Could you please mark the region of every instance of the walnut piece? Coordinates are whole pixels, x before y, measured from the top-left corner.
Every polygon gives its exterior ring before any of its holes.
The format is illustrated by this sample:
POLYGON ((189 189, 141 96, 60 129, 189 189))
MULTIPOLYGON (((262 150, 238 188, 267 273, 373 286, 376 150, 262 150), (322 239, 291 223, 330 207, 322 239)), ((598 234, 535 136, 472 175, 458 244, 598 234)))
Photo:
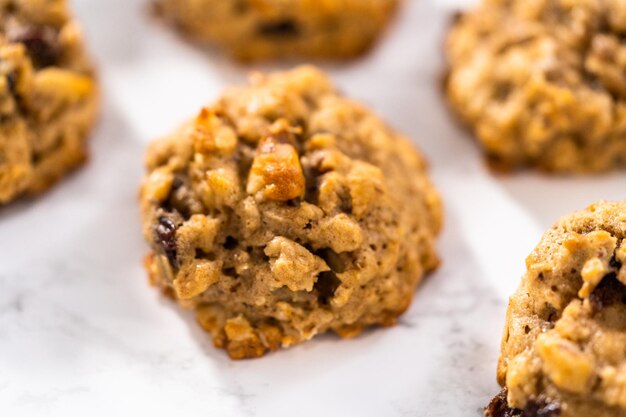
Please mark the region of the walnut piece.
POLYGON ((251 195, 263 190, 264 196, 271 200, 282 201, 303 197, 305 189, 305 180, 293 136, 293 131, 286 120, 282 119, 272 125, 269 135, 264 138, 260 144, 253 162, 248 181, 247 192, 251 195))

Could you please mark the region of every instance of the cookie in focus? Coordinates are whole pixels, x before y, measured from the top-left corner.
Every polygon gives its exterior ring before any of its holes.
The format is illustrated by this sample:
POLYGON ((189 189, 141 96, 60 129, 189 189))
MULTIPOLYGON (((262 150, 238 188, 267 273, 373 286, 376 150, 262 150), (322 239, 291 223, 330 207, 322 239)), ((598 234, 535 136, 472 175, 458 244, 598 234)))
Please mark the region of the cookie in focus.
POLYGON ((286 72, 253 76, 249 86, 230 89, 216 103, 201 110, 197 117, 169 136, 152 143, 147 154, 147 174, 140 193, 145 237, 153 251, 145 261, 152 282, 173 296, 184 307, 195 310, 200 325, 211 334, 215 345, 225 349, 233 359, 258 357, 272 350, 288 347, 330 330, 344 337, 354 336, 370 325, 391 325, 409 306, 415 289, 426 274, 439 266, 434 242, 443 222, 440 197, 428 177, 426 162, 412 145, 364 107, 339 95, 325 74, 312 67, 302 67, 286 72))

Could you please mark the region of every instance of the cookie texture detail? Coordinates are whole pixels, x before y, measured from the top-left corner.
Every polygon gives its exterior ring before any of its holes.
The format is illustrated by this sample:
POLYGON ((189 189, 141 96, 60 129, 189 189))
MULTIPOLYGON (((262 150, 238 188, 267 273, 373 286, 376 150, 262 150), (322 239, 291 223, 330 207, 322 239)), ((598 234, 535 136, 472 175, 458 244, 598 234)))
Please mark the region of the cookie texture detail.
POLYGON ((68 172, 81 164, 86 159, 86 140, 97 113, 98 95, 93 68, 85 51, 79 29, 68 13, 66 2, 62 0, 1 0, 0 5, 0 205, 24 195, 33 195, 44 191, 68 172))
POLYGON ((518 290, 510 299, 498 368, 498 381, 505 389, 487 409, 487 416, 494 417, 506 416, 621 417, 626 416, 626 288, 626 202, 599 202, 584 210, 564 217, 549 230, 527 260, 527 271, 518 290))
POLYGON ((300 67, 295 70, 267 75, 253 74, 250 86, 233 88, 173 134, 153 143, 147 153, 147 174, 140 193, 145 237, 153 250, 145 262, 152 282, 173 296, 181 305, 195 310, 200 325, 212 335, 215 345, 226 349, 232 358, 249 358, 311 339, 316 334, 332 331, 345 338, 356 335, 369 325, 391 325, 409 306, 415 289, 425 274, 439 265, 434 243, 442 223, 441 199, 427 176, 426 162, 412 145, 364 107, 339 95, 326 76, 313 67, 300 67))
POLYGON ((506 0, 484 0, 476 8, 459 16, 448 35, 446 50, 449 64, 446 91, 451 107, 475 135, 491 165, 499 169, 510 170, 522 167, 533 167, 545 171, 565 173, 591 173, 626 168, 626 45, 622 37, 626 29, 626 3, 618 0, 506 0))

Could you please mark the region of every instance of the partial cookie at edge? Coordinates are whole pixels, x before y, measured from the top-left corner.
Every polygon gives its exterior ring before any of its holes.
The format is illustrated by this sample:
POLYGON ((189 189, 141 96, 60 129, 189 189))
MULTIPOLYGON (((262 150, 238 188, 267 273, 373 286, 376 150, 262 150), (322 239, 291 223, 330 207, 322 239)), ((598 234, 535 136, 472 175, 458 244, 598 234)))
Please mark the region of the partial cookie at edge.
POLYGON ((474 134, 492 166, 507 170, 530 167, 552 172, 571 173, 590 173, 626 168, 626 47, 621 40, 626 26, 626 3, 618 1, 587 0, 578 2, 566 0, 513 1, 483 0, 480 5, 457 18, 447 38, 446 50, 449 66, 446 93, 453 109, 474 134))
POLYGON ((69 171, 82 163, 86 157, 86 139, 97 115, 98 94, 91 63, 84 49, 79 29, 68 13, 65 1, 58 0, 43 2, 31 0, 2 0, 0 4, 0 61, 0 177, 0 204, 6 203, 24 195, 33 195, 45 190, 69 171))
POLYGON ((155 2, 157 14, 173 24, 184 34, 201 43, 221 46, 240 60, 256 60, 300 57, 338 59, 354 57, 369 50, 388 25, 401 0, 291 0, 276 2, 249 0, 159 0, 155 2))
POLYGON ((602 201, 582 211, 564 217, 549 230, 527 260, 527 271, 519 288, 510 301, 502 344, 502 352, 498 367, 498 380, 505 390, 486 410, 489 417, 511 416, 622 417, 626 415, 626 288, 626 202, 607 203, 602 201))

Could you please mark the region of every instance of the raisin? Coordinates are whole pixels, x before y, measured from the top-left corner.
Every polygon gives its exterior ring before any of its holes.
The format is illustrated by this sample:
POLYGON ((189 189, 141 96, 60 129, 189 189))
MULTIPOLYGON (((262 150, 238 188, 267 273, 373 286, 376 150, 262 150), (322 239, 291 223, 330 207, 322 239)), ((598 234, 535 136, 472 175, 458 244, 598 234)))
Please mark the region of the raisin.
POLYGON ((610 273, 605 276, 600 283, 589 296, 589 300, 591 305, 592 311, 595 314, 612 305, 621 301, 625 294, 626 287, 618 281, 615 273, 610 273))
POLYGON ((538 399, 540 400, 530 400, 527 404, 522 414, 522 417, 550 417, 557 416, 561 414, 561 408, 558 404, 554 403, 549 403, 544 400, 538 399))
POLYGON ((609 262, 609 266, 614 269, 618 270, 622 267, 622 263, 618 260, 617 259, 615 255, 613 255, 610 260, 609 262))
POLYGON ((24 45, 35 66, 41 68, 55 65, 59 58, 60 53, 58 43, 58 36, 56 31, 52 28, 43 26, 25 25, 19 25, 7 30, 7 38, 10 43, 20 43, 24 45))
POLYGON ((517 409, 510 408, 508 405, 507 396, 507 390, 503 389, 496 397, 494 397, 488 406, 485 410, 485 416, 490 417, 514 417, 521 416, 522 411, 517 409))
POLYGON ((279 38, 284 37, 295 37, 299 35, 300 31, 298 26, 295 21, 291 20, 283 20, 275 22, 261 24, 257 30, 260 35, 267 37, 275 37, 279 38))
POLYGON ((509 407, 507 397, 507 389, 505 388, 494 398, 485 410, 485 416, 490 417, 554 417, 561 414, 561 407, 556 403, 548 402, 541 398, 532 400, 529 400, 526 406, 523 410, 509 407))
POLYGON ((171 219, 165 216, 161 216, 158 220, 158 223, 155 227, 154 232, 156 244, 158 245, 167 258, 170 263, 174 268, 178 267, 177 261, 176 234, 177 227, 171 219))

